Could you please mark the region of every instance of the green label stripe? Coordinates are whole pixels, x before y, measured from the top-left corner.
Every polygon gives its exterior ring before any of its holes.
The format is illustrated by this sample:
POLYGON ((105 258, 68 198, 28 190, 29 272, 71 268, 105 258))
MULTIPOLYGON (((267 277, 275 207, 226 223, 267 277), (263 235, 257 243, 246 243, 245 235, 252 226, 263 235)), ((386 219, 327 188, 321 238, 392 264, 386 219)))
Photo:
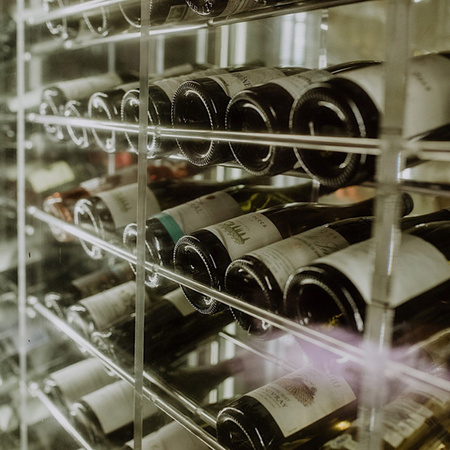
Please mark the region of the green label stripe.
POLYGON ((168 232, 172 238, 175 243, 184 235, 184 233, 176 221, 167 213, 162 212, 154 216, 161 222, 168 232))

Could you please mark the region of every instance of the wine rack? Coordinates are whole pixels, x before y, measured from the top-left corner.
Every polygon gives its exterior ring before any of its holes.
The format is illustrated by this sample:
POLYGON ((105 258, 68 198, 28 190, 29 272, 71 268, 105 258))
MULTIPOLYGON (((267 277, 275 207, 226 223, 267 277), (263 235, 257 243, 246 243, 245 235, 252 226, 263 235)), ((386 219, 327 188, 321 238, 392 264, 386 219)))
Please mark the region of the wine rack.
MULTIPOLYGON (((397 378, 423 389, 438 389, 450 394, 449 378, 438 377, 384 356, 389 349, 392 327, 391 287, 392 271, 401 241, 396 212, 392 206, 404 191, 426 197, 450 198, 450 172, 445 179, 416 180, 403 169, 407 157, 450 165, 450 145, 448 141, 412 140, 402 139, 405 113, 405 82, 409 57, 413 54, 450 50, 449 8, 445 0, 309 0, 280 2, 225 17, 193 17, 189 20, 152 26, 149 17, 143 14, 140 27, 102 35, 89 32, 83 19, 83 13, 101 14, 102 9, 117 12, 123 0, 98 0, 55 2, 58 7, 45 12, 41 0, 11 0, 2 11, 3 15, 12 13, 16 27, 16 55, 0 63, 3 68, 0 116, 3 122, 16 126, 14 139, 0 142, 1 160, 17 171, 12 187, 0 181, 0 204, 6 213, 0 221, 0 237, 5 241, 16 238, 17 266, 10 270, 17 285, 17 384, 19 411, 23 426, 19 429, 21 450, 34 449, 27 433, 27 407, 29 396, 38 398, 78 445, 85 449, 110 448, 108 443, 94 445, 43 391, 44 372, 31 368, 27 362, 27 328, 32 316, 36 316, 86 355, 96 358, 116 377, 133 386, 135 406, 134 428, 135 448, 141 450, 143 399, 149 399, 171 419, 178 422, 212 449, 225 449, 211 432, 216 426, 216 414, 165 380, 164 373, 144 364, 145 272, 152 272, 273 325, 285 334, 289 349, 298 347, 298 361, 302 359, 301 347, 290 341, 299 340, 362 367, 362 394, 359 400, 358 415, 361 422, 359 445, 362 450, 382 449, 383 429, 382 407, 386 402, 385 386, 390 379, 397 378), (146 164, 185 161, 180 152, 148 159, 146 142, 152 135, 168 140, 185 139, 195 141, 271 145, 287 149, 299 147, 321 152, 362 154, 377 157, 376 180, 360 183, 376 194, 376 219, 373 233, 375 260, 372 282, 372 301, 368 309, 364 344, 353 344, 299 324, 182 275, 173 269, 146 262, 145 247, 146 164), (148 92, 149 74, 159 74, 169 67, 185 63, 208 64, 221 67, 250 64, 261 57, 264 66, 298 65, 325 67, 331 59, 341 62, 354 53, 362 59, 385 59, 384 112, 378 138, 358 138, 331 136, 303 136, 285 133, 265 133, 181 128, 148 124, 146 95, 141 95, 139 124, 131 123, 41 114, 39 110, 42 88, 53 83, 99 73, 129 70, 138 74, 140 92, 148 92), (78 241, 84 241, 100 249, 106 256, 98 263, 98 267, 123 260, 136 267, 135 347, 134 362, 119 364, 44 305, 42 298, 60 279, 49 275, 47 251, 63 252, 66 243, 56 243, 48 230, 58 228, 76 239, 67 255, 84 252, 78 241), (137 165, 137 251, 132 253, 114 239, 102 239, 83 228, 59 219, 43 210, 41 202, 30 202, 27 170, 37 160, 44 168, 56 159, 91 164, 90 154, 100 154, 99 175, 114 174, 118 168, 117 154, 127 154, 137 165), (43 126, 69 126, 90 130, 133 134, 139 137, 138 152, 103 153, 92 142, 87 149, 81 149, 68 142, 53 142, 45 137, 43 147, 37 146, 33 133, 44 134, 43 126), (341 32, 336 54, 331 54, 329 42, 337 38, 332 32, 344 23, 367 19, 379 20, 381 10, 384 35, 380 43, 360 41, 341 32), (60 39, 49 34, 47 23, 72 19, 81 27, 73 39, 60 39), (33 235, 41 236, 42 263, 29 275, 30 243, 33 235), (425 38, 423 21, 434 24, 435 39, 425 38), (291 49, 288 62, 282 60, 283 46, 291 49), (349 10, 349 14, 339 26, 339 12, 349 10)), ((228 348, 257 357, 275 373, 295 370, 299 364, 283 357, 276 345, 254 339, 230 326, 206 342, 207 357, 214 360, 210 353, 226 353, 228 348)), ((204 172, 203 178, 223 179, 244 177, 245 172, 237 163, 227 162, 204 172)), ((282 184, 311 178, 305 173, 294 170, 272 177, 282 184)), ((140 0, 141 11, 149 11, 152 0, 140 0)), ((64 273, 60 258, 62 278, 74 277, 72 273, 64 273)))

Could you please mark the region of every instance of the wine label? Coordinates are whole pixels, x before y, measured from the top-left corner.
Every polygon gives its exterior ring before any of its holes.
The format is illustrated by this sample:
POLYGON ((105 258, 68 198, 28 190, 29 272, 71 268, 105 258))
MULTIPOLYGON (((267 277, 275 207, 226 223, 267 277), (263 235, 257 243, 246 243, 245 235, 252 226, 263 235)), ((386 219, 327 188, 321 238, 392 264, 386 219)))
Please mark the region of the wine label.
POLYGON ((324 81, 332 77, 331 73, 325 70, 309 70, 304 72, 275 80, 270 83, 272 84, 276 84, 283 88, 286 91, 295 99, 299 98, 304 90, 312 83, 324 81))
POLYGON ((115 381, 105 370, 102 364, 95 359, 92 358, 83 360, 55 372, 49 377, 60 390, 65 398, 70 402, 73 402, 85 395, 115 381))
POLYGON ((258 248, 271 244, 282 239, 281 235, 274 223, 264 215, 260 213, 251 213, 213 225, 205 228, 217 237, 228 251, 231 261, 258 248))
POLYGON ((170 100, 172 100, 176 90, 183 82, 197 78, 215 75, 220 74, 229 73, 226 69, 219 69, 209 69, 201 71, 194 72, 190 74, 180 76, 156 81, 152 83, 162 89, 170 100))
POLYGON ((237 201, 230 195, 223 191, 219 191, 198 198, 181 205, 167 209, 155 216, 164 226, 171 236, 175 243, 184 235, 210 225, 224 221, 228 219, 242 214, 242 211, 237 201))
POLYGON ((355 395, 346 381, 342 377, 316 369, 312 367, 303 368, 255 390, 246 395, 254 398, 264 406, 274 419, 280 428, 286 438, 291 435, 355 400, 355 395))
MULTIPOLYGON (((132 184, 117 188, 97 194, 97 196, 104 201, 110 212, 116 229, 124 228, 129 223, 137 221, 137 200, 138 186, 136 182, 132 184)), ((161 210, 157 199, 149 187, 147 187, 146 196, 146 211, 148 218, 161 210)))
POLYGON ((73 280, 71 284, 76 287, 81 294, 82 298, 88 297, 97 293, 111 288, 119 284, 134 278, 134 275, 128 264, 124 265, 119 265, 113 269, 107 268, 88 274, 73 280))
POLYGON ((38 194, 49 190, 73 181, 76 179, 75 174, 70 165, 64 161, 59 161, 49 165, 45 168, 38 169, 28 174, 27 178, 34 192, 38 194))
POLYGON ((255 69, 238 72, 229 73, 219 76, 215 76, 209 77, 220 85, 228 97, 232 97, 243 89, 266 83, 278 78, 285 77, 284 73, 280 70, 275 68, 259 68, 255 69))
POLYGON ((283 289, 288 278, 296 269, 305 265, 320 257, 330 254, 338 250, 348 247, 349 243, 345 240, 343 236, 334 230, 325 226, 321 226, 261 248, 249 253, 249 255, 254 257, 263 262, 273 275, 281 289, 283 289))
POLYGON ((183 317, 190 315, 197 310, 189 303, 181 289, 176 289, 164 295, 164 298, 174 305, 183 317))
MULTIPOLYGON (((136 282, 133 280, 79 301, 80 304, 84 306, 89 313, 92 320, 94 322, 96 331, 103 331, 109 328, 115 324, 129 317, 135 312, 136 298, 136 282)), ((149 296, 146 296, 146 305, 150 302, 149 296)))
POLYGON ((398 448, 403 442, 409 438, 422 427, 423 427, 427 420, 433 416, 432 411, 414 400, 406 398, 400 398, 389 404, 383 409, 384 417, 383 423, 384 425, 384 441, 388 443, 392 448, 398 448))
MULTIPOLYGON (((398 256, 394 262, 390 306, 395 307, 446 280, 450 277, 450 266, 443 254, 432 245, 421 238, 406 233, 403 234, 398 256)), ((344 274, 357 288, 367 303, 371 303, 371 287, 374 257, 373 248, 373 238, 350 246, 326 257, 317 259, 315 263, 324 263, 334 267, 344 274)))
MULTIPOLYGON (((88 404, 97 417, 104 433, 108 434, 132 422, 134 415, 134 392, 133 387, 123 380, 120 380, 86 395, 82 397, 83 401, 88 404)), ((143 417, 145 418, 158 412, 158 408, 151 402, 144 399, 143 404, 143 417)))
MULTIPOLYGON (((450 109, 446 100, 450 95, 450 59, 437 54, 429 54, 411 58, 408 73, 405 112, 404 135, 408 137, 416 136, 449 123, 450 119, 450 109)), ((354 70, 350 70, 339 76, 350 80, 361 86, 367 93, 380 111, 384 112, 384 100, 385 66, 381 65, 373 65, 354 70)))
POLYGON ((109 89, 118 85, 122 82, 121 77, 115 73, 107 73, 98 75, 61 82, 56 84, 56 85, 64 94, 68 100, 85 98, 97 91, 109 89))

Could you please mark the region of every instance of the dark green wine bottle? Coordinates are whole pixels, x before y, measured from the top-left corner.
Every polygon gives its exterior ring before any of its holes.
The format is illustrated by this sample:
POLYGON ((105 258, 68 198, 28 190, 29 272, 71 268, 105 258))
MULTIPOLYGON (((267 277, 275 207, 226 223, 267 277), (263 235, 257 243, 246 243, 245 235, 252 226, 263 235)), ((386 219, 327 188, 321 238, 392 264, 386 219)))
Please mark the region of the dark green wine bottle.
MULTIPOLYGON (((324 256, 371 237, 373 217, 345 219, 322 226, 258 249, 231 262, 225 274, 225 284, 227 292, 251 304, 278 314, 282 314, 283 296, 283 291, 289 276, 299 268, 310 263, 317 258, 324 256)), ((265 338, 275 337, 277 333, 270 324, 248 315, 233 308, 233 313, 241 326, 250 333, 265 338)), ((403 218, 400 223, 401 229, 406 229, 418 224, 431 221, 450 219, 450 210, 445 209, 433 213, 403 218)), ((406 210, 402 214, 410 212, 406 210)))
MULTIPOLYGON (((357 333, 362 333, 365 329, 365 316, 367 305, 371 300, 371 283, 373 267, 373 238, 318 259, 314 262, 299 269, 290 276, 285 286, 283 312, 286 317, 305 325, 330 331, 345 328, 357 333)), ((450 279, 450 273, 448 261, 450 257, 450 221, 428 223, 414 228, 409 233, 403 233, 400 247, 393 269, 390 305, 394 310, 394 326, 398 327, 394 335, 394 342, 401 338, 402 332, 408 330, 408 340, 416 341, 421 340, 436 331, 436 326, 445 326, 445 319, 439 319, 443 312, 448 318, 448 303, 442 301, 442 296, 433 297, 433 288, 450 279)))
MULTIPOLYGON (((174 252, 174 262, 177 272, 219 290, 223 290, 225 271, 231 262, 249 252, 318 226, 344 218, 372 215, 374 202, 372 198, 361 202, 343 206, 320 204, 294 203, 271 208, 258 212, 248 214, 213 225, 184 236, 177 242, 174 252)), ((186 287, 182 286, 183 291, 190 302, 202 313, 211 314, 225 308, 223 304, 212 298, 186 287)), ((410 196, 407 201, 410 205, 410 196)))
MULTIPOLYGON (((146 261, 165 267, 173 267, 173 253, 175 244, 183 235, 188 234, 204 227, 251 212, 277 205, 297 201, 307 201, 312 199, 313 193, 313 185, 309 183, 281 188, 275 188, 271 186, 240 185, 200 197, 191 201, 165 210, 148 219, 146 223, 146 261)), ((134 252, 136 248, 137 225, 133 223, 124 228, 123 241, 125 246, 134 252)), ((164 284, 166 279, 156 272, 146 272, 146 284, 151 287, 156 287, 164 284)), ((326 188, 321 188, 319 195, 331 192, 326 188)))

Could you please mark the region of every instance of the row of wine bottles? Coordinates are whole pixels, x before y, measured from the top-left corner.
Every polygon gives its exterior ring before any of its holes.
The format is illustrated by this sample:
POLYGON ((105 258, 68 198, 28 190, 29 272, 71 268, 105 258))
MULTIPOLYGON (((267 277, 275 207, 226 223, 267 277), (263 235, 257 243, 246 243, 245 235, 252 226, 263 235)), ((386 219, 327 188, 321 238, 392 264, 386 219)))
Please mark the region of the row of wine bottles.
MULTIPOLYGON (((146 223, 146 260, 154 264, 176 269, 179 273, 219 290, 224 290, 251 304, 311 326, 325 323, 344 326, 358 333, 364 332, 365 305, 371 300, 369 287, 373 265, 371 236, 373 221, 373 200, 342 206, 291 202, 310 195, 311 185, 274 189, 268 186, 238 185, 216 192, 217 184, 195 185, 194 197, 204 188, 208 194, 165 210, 149 218, 146 223)), ((423 337, 412 332, 422 329, 413 325, 426 320, 431 330, 438 326, 445 326, 445 302, 441 301, 448 290, 448 243, 450 211, 445 209, 430 214, 407 217, 401 220, 400 227, 409 232, 404 235, 396 274, 401 284, 395 287, 391 303, 397 310, 397 321, 402 324, 396 332, 399 338, 407 334, 405 324, 410 323, 409 343, 423 337), (426 256, 435 269, 430 272, 419 270, 426 256), (425 304, 437 304, 430 310, 425 304)), ((119 222, 114 216, 115 207, 101 195, 78 201, 85 204, 85 217, 96 218, 93 229, 112 230, 119 222)), ((223 303, 183 286, 184 294, 198 311, 211 315, 224 308, 223 303)), ((270 339, 274 330, 266 323, 233 309, 236 320, 250 333, 270 339)), ((137 225, 122 221, 124 245, 132 252, 136 251, 137 225)), ((145 281, 149 288, 165 290, 177 287, 155 272, 147 272, 145 281)), ((186 199, 186 182, 179 181, 174 190, 166 183, 162 192, 165 198, 181 189, 186 199)), ((409 214, 412 208, 411 198, 405 194, 400 208, 402 216, 409 214)), ((109 191, 111 198, 119 198, 119 203, 124 203, 120 187, 109 191)), ((91 307, 98 311, 118 311, 120 307, 111 308, 91 307)), ((76 202, 75 211, 76 222, 82 224, 76 202)), ((134 297, 134 286, 130 283, 127 296, 134 297)), ((119 279, 120 283, 132 279, 132 274, 125 272, 127 279, 119 279)), ((85 245, 91 255, 95 248, 85 245)), ((125 189, 135 189, 135 185, 126 185, 125 189)), ((99 327, 90 325, 90 333, 99 327)), ((121 299, 117 292, 111 296, 121 299)), ((77 301, 84 296, 77 294, 77 301)))
MULTIPOLYGON (((148 117, 149 125, 193 130, 245 132, 291 133, 304 136, 331 136, 367 138, 377 138, 383 109, 384 64, 371 61, 357 61, 317 70, 298 68, 249 68, 207 69, 158 80, 150 80, 148 91, 149 106, 148 117)), ((367 154, 318 152, 307 148, 307 144, 293 148, 277 145, 257 144, 247 139, 225 141, 176 138, 177 143, 156 133, 149 137, 147 148, 148 156, 160 156, 180 151, 189 161, 198 166, 210 165, 234 160, 253 175, 273 175, 293 169, 304 170, 324 184, 336 188, 373 178, 375 170, 375 157, 367 154)), ((121 82, 116 74, 107 74, 98 77, 64 82, 44 90, 40 113, 90 118, 105 121, 123 121, 127 123, 139 123, 139 94, 138 83, 116 86, 121 82)), ((450 66, 449 53, 444 53, 416 56, 410 60, 410 75, 407 87, 407 99, 404 135, 408 140, 445 140, 449 138, 450 120, 444 99, 450 90, 449 76, 450 66)), ((136 152, 138 135, 130 132, 108 131, 91 128, 96 142, 104 151, 111 152, 130 148, 136 152)), ((87 146, 87 129, 75 130, 70 124, 69 130, 75 142, 87 146)), ((63 128, 47 124, 47 130, 58 139, 64 139, 63 128)), ((410 159, 407 163, 411 165, 419 161, 410 159)))
MULTIPOLYGON (((241 392, 229 399, 207 406, 206 394, 227 378, 241 373, 244 378, 251 377, 255 367, 245 363, 245 357, 234 357, 213 365, 190 367, 183 366, 163 374, 165 380, 177 389, 183 388, 186 393, 217 416, 216 429, 209 429, 224 447, 231 450, 256 448, 261 449, 299 448, 304 449, 357 449, 357 408, 361 393, 360 368, 350 361, 341 359, 323 364, 309 364, 248 392, 241 392)), ((53 373, 44 380, 44 390, 62 410, 70 414, 77 428, 99 446, 106 444, 125 449, 133 448, 132 441, 126 442, 132 434, 133 408, 133 388, 124 381, 115 379, 96 359, 85 359, 53 373)), ((390 379, 388 387, 388 403, 383 407, 385 431, 383 437, 387 449, 429 449, 432 443, 448 445, 450 437, 448 417, 450 397, 440 391, 416 386, 409 386, 399 379, 390 379)), ((182 427, 170 421, 148 400, 143 400, 144 434, 143 449, 154 449, 156 444, 171 450, 181 448, 182 427)), ((432 342, 424 342, 415 352, 427 352, 429 346, 436 347, 436 340, 443 351, 448 345, 449 333, 447 329, 445 338, 440 335, 432 342)), ((203 445, 192 436, 182 443, 188 449, 203 449, 203 445)), ((433 373, 440 370, 442 360, 427 367, 433 373)))
MULTIPOLYGON (((189 22, 201 20, 202 17, 209 17, 228 16, 244 12, 248 12, 266 5, 287 4, 296 2, 292 0, 246 0, 241 2, 233 0, 216 0, 207 2, 196 0, 147 0, 148 21, 150 26, 173 24, 179 22, 189 22)), ((109 6, 104 6, 82 12, 82 20, 69 16, 58 20, 47 21, 47 28, 53 36, 65 40, 74 39, 79 35, 83 21, 90 32, 102 36, 120 33, 130 29, 141 29, 141 0, 133 0, 119 3, 119 7, 109 6)), ((49 12, 79 4, 80 0, 43 0, 43 10, 49 12)))

